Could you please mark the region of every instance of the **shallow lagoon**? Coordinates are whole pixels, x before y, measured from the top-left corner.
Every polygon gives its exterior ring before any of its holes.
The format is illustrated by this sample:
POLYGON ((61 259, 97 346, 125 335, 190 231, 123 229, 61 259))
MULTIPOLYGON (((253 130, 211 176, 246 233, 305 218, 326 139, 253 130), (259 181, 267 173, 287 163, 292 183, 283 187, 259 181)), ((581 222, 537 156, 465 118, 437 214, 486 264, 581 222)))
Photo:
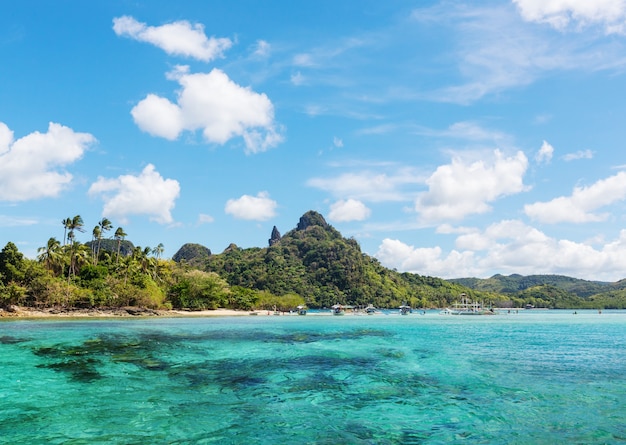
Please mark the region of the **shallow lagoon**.
POLYGON ((483 444, 626 443, 626 311, 523 311, 491 317, 455 317, 429 312, 425 315, 305 316, 83 320, 37 320, 0 322, 0 443, 59 444, 280 444, 483 444))

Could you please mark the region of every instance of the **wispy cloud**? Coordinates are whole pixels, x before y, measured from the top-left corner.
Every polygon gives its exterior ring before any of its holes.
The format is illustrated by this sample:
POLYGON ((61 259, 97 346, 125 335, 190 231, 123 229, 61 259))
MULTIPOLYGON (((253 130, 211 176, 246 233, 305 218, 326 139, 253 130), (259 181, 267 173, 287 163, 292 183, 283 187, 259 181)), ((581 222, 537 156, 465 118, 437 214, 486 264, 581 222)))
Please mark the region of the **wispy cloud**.
POLYGON ((200 24, 192 24, 187 21, 178 21, 159 26, 149 26, 129 16, 124 16, 113 19, 113 30, 117 35, 152 44, 162 49, 167 53, 171 55, 189 57, 207 62, 222 56, 223 52, 232 46, 232 41, 227 38, 208 38, 204 32, 204 26, 200 24))

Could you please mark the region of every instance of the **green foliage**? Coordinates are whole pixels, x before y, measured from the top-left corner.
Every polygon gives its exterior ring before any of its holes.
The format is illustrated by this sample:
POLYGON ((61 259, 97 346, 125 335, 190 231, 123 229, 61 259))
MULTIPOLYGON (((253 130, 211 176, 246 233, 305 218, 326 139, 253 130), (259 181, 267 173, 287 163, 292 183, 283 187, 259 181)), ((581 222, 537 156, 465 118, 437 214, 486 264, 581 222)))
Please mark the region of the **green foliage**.
POLYGON ((396 308, 406 301, 414 307, 442 307, 457 299, 462 291, 490 300, 497 299, 490 294, 472 291, 460 285, 449 283, 441 279, 410 274, 402 274, 382 267, 377 260, 362 253, 356 240, 344 238, 316 212, 307 212, 300 220, 297 228, 287 233, 267 248, 252 248, 248 249, 230 248, 220 254, 210 256, 205 262, 205 269, 217 273, 226 279, 230 285, 266 291, 270 302, 259 300, 259 305, 270 308, 279 303, 280 296, 295 294, 301 296, 309 307, 329 307, 336 303, 358 305, 374 304, 378 307, 396 308))
POLYGON ((0 279, 5 285, 11 283, 11 282, 20 283, 24 280, 26 262, 22 254, 14 243, 8 242, 0 253, 0 279))
POLYGON ((190 265, 200 265, 211 255, 211 251, 206 247, 199 244, 191 243, 186 243, 176 252, 172 258, 175 262, 179 263, 184 262, 190 265))
POLYGON ((197 270, 183 271, 178 275, 176 283, 171 286, 169 296, 170 301, 173 307, 178 309, 201 310, 215 309, 227 306, 230 290, 228 284, 216 274, 211 272, 204 272, 197 270))

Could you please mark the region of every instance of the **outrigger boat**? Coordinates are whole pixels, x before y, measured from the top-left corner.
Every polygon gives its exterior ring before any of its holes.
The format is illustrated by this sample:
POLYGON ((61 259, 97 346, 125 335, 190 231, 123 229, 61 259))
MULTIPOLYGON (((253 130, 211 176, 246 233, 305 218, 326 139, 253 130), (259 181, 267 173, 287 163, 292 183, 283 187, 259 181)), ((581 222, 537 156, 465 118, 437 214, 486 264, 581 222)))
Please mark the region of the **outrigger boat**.
POLYGON ((332 306, 332 311, 333 315, 344 315, 345 313, 345 311, 344 306, 340 305, 341 304, 337 304, 332 306))
POLYGON ((371 315, 372 315, 378 312, 378 310, 371 304, 369 304, 365 309, 366 314, 371 315))
POLYGON ((453 308, 447 308, 440 312, 441 315, 495 315, 498 313, 492 308, 485 308, 482 302, 480 303, 476 301, 472 302, 465 293, 460 294, 461 300, 454 304, 453 308))

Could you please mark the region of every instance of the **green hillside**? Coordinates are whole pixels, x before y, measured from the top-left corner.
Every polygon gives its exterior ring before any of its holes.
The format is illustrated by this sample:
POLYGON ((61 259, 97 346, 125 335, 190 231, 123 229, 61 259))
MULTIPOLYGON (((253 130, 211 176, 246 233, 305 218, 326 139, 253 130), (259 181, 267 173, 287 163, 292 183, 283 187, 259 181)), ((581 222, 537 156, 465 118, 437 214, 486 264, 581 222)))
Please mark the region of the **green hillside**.
POLYGON ((273 230, 268 247, 241 249, 233 245, 220 254, 210 255, 204 262, 203 270, 216 273, 227 281, 229 285, 269 292, 276 295, 295 294, 302 296, 310 307, 328 307, 336 303, 356 305, 374 304, 378 307, 394 308, 406 302, 415 307, 443 307, 458 299, 459 293, 466 292, 473 298, 493 301, 499 299, 496 295, 489 292, 471 290, 464 286, 437 278, 395 272, 384 267, 375 259, 361 252, 360 245, 353 239, 345 238, 316 212, 310 211, 301 217, 296 228, 279 237, 277 230, 273 230))
POLYGON ((514 274, 507 276, 498 274, 487 279, 467 278, 452 279, 448 281, 482 292, 491 292, 508 296, 517 307, 529 304, 539 307, 560 308, 608 308, 619 309, 626 308, 626 280, 621 280, 615 283, 585 280, 559 275, 533 275, 525 276, 514 274))

